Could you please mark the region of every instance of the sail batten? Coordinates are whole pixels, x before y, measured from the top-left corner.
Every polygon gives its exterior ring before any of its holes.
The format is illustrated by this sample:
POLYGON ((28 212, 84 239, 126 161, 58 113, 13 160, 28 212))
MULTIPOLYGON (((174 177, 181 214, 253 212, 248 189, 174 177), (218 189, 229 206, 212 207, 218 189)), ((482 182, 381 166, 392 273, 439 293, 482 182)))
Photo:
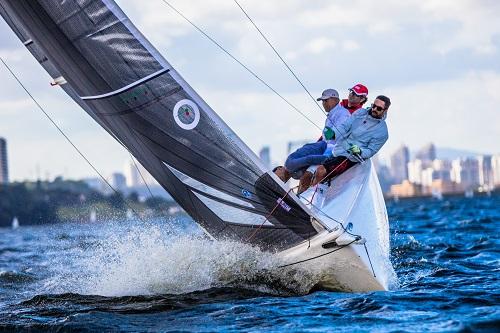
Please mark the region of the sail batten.
POLYGON ((258 245, 268 249, 284 249, 295 245, 315 235, 320 227, 311 225, 311 212, 292 194, 288 195, 284 187, 278 183, 255 155, 142 35, 121 10, 112 0, 1 0, 0 13, 23 42, 33 41, 25 45, 53 78, 64 77, 67 83, 61 86, 84 110, 118 141, 125 146, 150 173, 199 224, 214 238, 230 238, 258 245), (215 190, 206 192, 193 185, 193 180, 215 190))
POLYGON ((89 100, 106 98, 120 94, 136 87, 163 74, 168 72, 171 69, 162 69, 145 77, 125 86, 119 89, 106 93, 100 95, 90 96, 85 96, 79 97, 83 100, 89 100))

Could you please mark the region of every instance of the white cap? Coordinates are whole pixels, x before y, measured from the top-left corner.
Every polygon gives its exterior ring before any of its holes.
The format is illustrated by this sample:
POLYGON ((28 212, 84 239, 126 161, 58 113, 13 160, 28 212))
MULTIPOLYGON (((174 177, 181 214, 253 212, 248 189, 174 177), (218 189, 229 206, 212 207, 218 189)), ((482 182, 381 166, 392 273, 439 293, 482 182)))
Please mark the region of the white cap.
POLYGON ((339 96, 338 92, 334 89, 328 89, 324 90, 321 97, 317 98, 317 101, 324 100, 326 100, 330 98, 339 98, 339 96))

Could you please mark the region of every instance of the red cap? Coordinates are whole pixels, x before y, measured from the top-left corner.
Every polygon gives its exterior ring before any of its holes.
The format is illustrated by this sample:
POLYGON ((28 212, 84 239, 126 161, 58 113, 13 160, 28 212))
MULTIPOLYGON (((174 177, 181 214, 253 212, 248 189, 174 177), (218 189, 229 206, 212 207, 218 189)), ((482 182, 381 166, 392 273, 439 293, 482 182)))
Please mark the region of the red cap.
POLYGON ((367 96, 368 94, 368 89, 367 87, 363 85, 358 83, 350 89, 357 95, 363 96, 367 96))

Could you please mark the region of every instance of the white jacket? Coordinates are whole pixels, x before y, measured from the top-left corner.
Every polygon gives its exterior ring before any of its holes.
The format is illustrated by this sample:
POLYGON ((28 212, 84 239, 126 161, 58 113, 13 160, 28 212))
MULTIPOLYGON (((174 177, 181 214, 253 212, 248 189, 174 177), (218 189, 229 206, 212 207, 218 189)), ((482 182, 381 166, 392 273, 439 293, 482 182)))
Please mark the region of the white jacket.
POLYGON ((350 118, 351 114, 348 110, 338 103, 334 108, 330 110, 325 121, 325 126, 323 132, 322 139, 326 141, 328 145, 334 145, 336 142, 336 138, 326 139, 325 136, 328 137, 328 132, 331 131, 337 133, 341 124, 343 124, 346 120, 350 118))

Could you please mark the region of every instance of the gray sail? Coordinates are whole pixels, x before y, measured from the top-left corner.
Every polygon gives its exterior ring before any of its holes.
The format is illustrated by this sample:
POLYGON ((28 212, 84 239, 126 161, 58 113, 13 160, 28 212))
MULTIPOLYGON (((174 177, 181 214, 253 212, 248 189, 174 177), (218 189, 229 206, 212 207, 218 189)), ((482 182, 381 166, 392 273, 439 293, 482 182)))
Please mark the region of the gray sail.
POLYGON ((259 245, 267 249, 279 250, 293 246, 315 235, 323 227, 312 223, 311 212, 292 194, 285 197, 286 191, 267 171, 258 158, 196 93, 142 35, 112 0, 0 0, 0 13, 28 49, 55 80, 84 110, 118 141, 122 143, 192 217, 215 239, 228 238, 259 245))

